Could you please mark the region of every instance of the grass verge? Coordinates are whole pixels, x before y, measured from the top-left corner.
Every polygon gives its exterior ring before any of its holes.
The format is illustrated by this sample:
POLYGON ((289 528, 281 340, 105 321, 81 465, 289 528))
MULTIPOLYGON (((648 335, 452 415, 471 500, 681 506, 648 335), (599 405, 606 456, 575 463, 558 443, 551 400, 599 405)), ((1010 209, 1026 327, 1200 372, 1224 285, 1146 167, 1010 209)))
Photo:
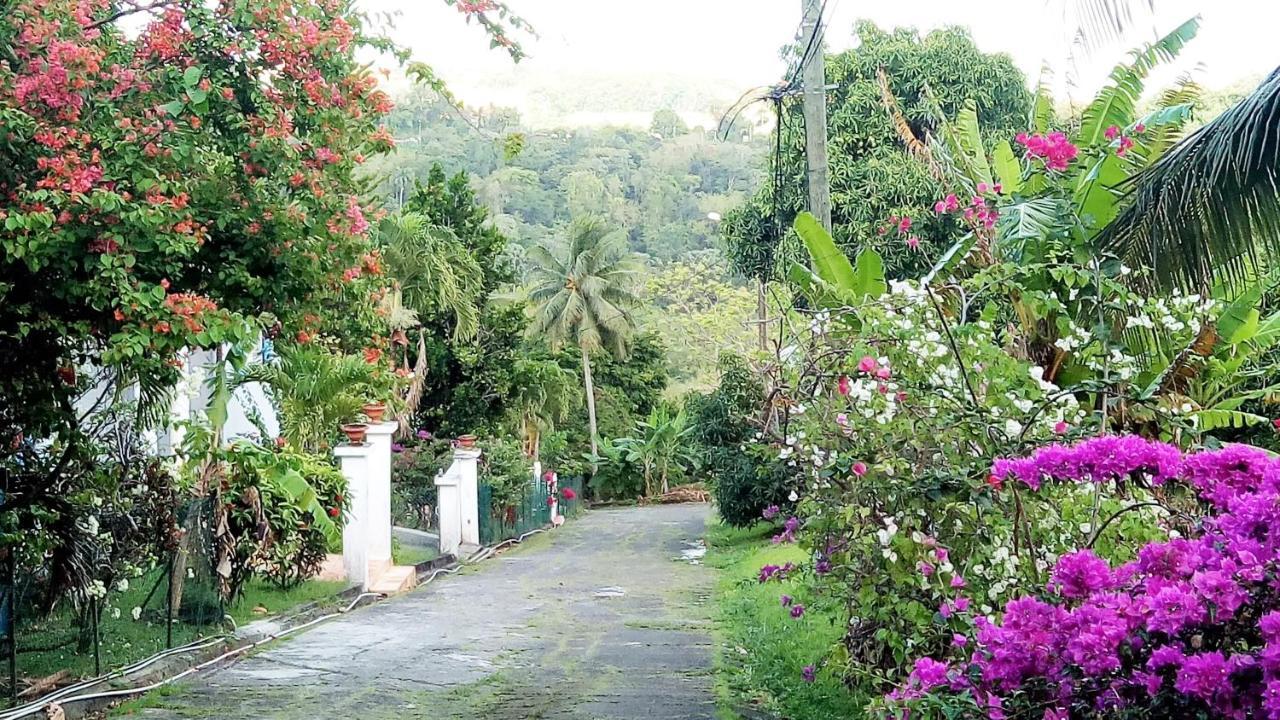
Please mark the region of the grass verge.
MULTIPOLYGON (((172 644, 176 646, 224 632, 223 615, 231 616, 237 627, 262 618, 284 613, 308 603, 334 598, 347 587, 347 583, 311 580, 289 589, 282 589, 264 581, 253 580, 246 584, 238 601, 224 608, 220 607, 210 586, 192 581, 184 595, 183 608, 172 628, 172 644)), ((98 651, 101 671, 108 672, 165 650, 167 646, 165 620, 163 571, 158 570, 130 584, 126 590, 111 594, 101 615, 98 651)), ((17 667, 20 689, 24 683, 64 673, 58 684, 94 676, 96 668, 91 633, 81 633, 71 612, 61 608, 51 616, 24 618, 19 622, 17 667)))
POLYGON ((814 683, 804 682, 802 668, 816 664, 841 637, 842 627, 833 615, 809 608, 800 619, 793 619, 779 598, 784 594, 795 596, 797 602, 805 602, 803 585, 794 581, 758 583, 759 568, 767 564, 804 563, 807 559, 803 551, 794 545, 774 545, 770 538, 778 530, 767 522, 743 529, 729 527, 717 519, 708 523, 706 563, 720 571, 716 594, 718 647, 716 691, 725 717, 737 717, 732 708, 761 711, 793 720, 816 720, 860 718, 864 716, 863 702, 848 693, 837 676, 819 669, 814 683))

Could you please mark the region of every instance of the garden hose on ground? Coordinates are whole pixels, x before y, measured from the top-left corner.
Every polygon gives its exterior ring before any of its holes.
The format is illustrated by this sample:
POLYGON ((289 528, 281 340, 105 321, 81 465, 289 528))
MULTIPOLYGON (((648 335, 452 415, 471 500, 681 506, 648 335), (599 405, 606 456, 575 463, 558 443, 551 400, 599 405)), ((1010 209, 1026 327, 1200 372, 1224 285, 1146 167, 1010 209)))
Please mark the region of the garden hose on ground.
MULTIPOLYGON (((382 597, 375 593, 361 593, 343 610, 321 616, 299 625, 270 635, 252 643, 229 651, 171 677, 146 686, 75 695, 73 693, 102 683, 113 678, 139 671, 163 659, 212 646, 227 640, 230 636, 222 635, 197 641, 161 652, 138 662, 103 675, 65 688, 23 705, 0 712, 0 720, 17 720, 31 715, 54 703, 71 703, 113 697, 129 696, 148 692, 188 676, 228 658, 244 653, 266 643, 297 632, 348 612, 367 597, 382 597)), ((430 582, 437 574, 433 574, 424 582, 430 582)))
MULTIPOLYGON (((262 645, 347 613, 366 597, 384 597, 376 593, 361 593, 343 610, 318 617, 297 626, 267 636, 250 644, 233 649, 216 657, 191 667, 173 676, 145 686, 77 695, 73 693, 146 668, 163 659, 212 646, 230 639, 226 634, 196 641, 158 653, 150 657, 98 677, 67 687, 24 705, 0 712, 0 720, 18 720, 29 716, 54 703, 71 703, 106 698, 131 696, 146 693, 177 681, 225 660, 247 652, 262 645)), ((519 536, 482 549, 469 562, 479 562, 489 558, 505 547, 523 542, 529 536, 547 531, 543 528, 537 528, 519 536)), ((443 574, 453 574, 461 569, 461 565, 436 569, 419 584, 428 584, 443 574)))

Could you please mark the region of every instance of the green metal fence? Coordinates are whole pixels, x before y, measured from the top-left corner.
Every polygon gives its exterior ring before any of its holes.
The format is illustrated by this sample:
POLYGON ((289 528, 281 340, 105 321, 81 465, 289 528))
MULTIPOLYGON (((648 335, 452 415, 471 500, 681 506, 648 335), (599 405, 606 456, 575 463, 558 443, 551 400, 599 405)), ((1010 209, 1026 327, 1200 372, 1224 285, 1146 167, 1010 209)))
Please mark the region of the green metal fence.
POLYGON ((530 486, 524 494, 513 501, 503 501, 494 494, 492 486, 485 484, 480 485, 478 489, 479 530, 480 540, 483 545, 492 545, 507 539, 518 537, 528 531, 548 525, 551 521, 549 499, 546 484, 540 482, 530 486))
MULTIPOLYGON (((161 651, 224 632, 225 614, 212 561, 213 543, 208 522, 202 519, 191 522, 192 541, 182 563, 175 562, 175 550, 156 548, 157 561, 138 576, 112 580, 109 594, 105 585, 81 598, 59 593, 58 576, 46 564, 26 562, 19 566, 14 560, 16 545, 5 548, 0 579, 0 648, 7 657, 7 672, 0 671, 0 705, 12 706, 21 702, 18 693, 25 686, 53 690, 57 683, 41 679, 58 678, 62 684, 114 670, 161 651)), ((208 508, 198 500, 179 511, 179 523, 189 516, 202 518, 208 508)))

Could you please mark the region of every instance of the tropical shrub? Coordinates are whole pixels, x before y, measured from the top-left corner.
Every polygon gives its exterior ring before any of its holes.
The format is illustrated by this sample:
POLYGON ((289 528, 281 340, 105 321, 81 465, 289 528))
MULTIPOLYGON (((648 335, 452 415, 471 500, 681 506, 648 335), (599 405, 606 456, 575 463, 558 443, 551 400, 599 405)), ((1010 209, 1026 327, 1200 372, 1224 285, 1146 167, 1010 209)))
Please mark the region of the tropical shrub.
POLYGON ((188 478, 195 478, 206 490, 184 525, 187 535, 199 528, 208 528, 220 593, 226 601, 237 597, 247 581, 256 574, 282 587, 291 587, 315 575, 330 548, 340 547, 344 513, 348 509, 345 478, 329 459, 311 455, 284 445, 263 445, 240 439, 225 446, 213 447, 211 430, 200 425, 188 426, 185 444, 188 478))
POLYGON ((1202 504, 1191 528, 1144 545, 1130 562, 1110 565, 1085 546, 1057 560, 1044 591, 1010 600, 998 622, 969 611, 955 613, 951 625, 964 628, 955 637, 946 661, 924 658, 890 699, 912 717, 949 717, 970 713, 1012 718, 1173 717, 1232 718, 1280 716, 1280 606, 1273 588, 1280 562, 1280 460, 1255 448, 1237 445, 1182 454, 1177 447, 1130 436, 1105 436, 1071 446, 1051 445, 1025 458, 995 462, 992 476, 1037 493, 1057 484, 1132 485, 1156 488, 1183 484, 1197 492, 1202 504))
POLYGON ((437 491, 434 481, 436 476, 451 463, 451 443, 434 437, 430 432, 424 429, 417 429, 406 438, 392 444, 392 513, 397 525, 425 530, 435 527, 437 491))
POLYGON ((774 458, 758 452, 756 444, 762 424, 760 416, 765 397, 764 386, 742 356, 725 354, 719 359, 720 385, 710 393, 689 395, 685 404, 690 426, 689 441, 693 445, 694 473, 709 484, 721 519, 736 527, 746 527, 758 522, 764 509, 770 506, 789 506, 791 488, 787 482, 788 475, 774 458))
POLYGON ((688 439, 691 429, 688 423, 688 418, 683 409, 673 412, 666 404, 660 404, 652 410, 646 419, 638 421, 629 437, 615 439, 614 445, 623 449, 629 462, 640 468, 643 482, 643 492, 646 496, 669 492, 671 476, 681 476, 693 458, 688 439))

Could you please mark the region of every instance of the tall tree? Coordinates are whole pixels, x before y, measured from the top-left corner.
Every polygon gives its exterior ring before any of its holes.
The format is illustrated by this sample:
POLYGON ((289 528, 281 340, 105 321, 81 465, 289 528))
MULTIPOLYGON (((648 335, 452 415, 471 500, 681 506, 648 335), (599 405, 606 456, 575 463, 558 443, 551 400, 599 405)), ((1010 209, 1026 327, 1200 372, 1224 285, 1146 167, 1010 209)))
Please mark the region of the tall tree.
POLYGON ((611 232, 600 220, 589 218, 574 221, 569 228, 568 246, 562 257, 557 257, 545 247, 539 246, 530 250, 529 259, 534 263, 530 299, 536 306, 536 316, 529 330, 531 335, 544 337, 554 349, 569 341, 578 347, 581 357, 592 453, 598 454, 596 412, 590 354, 604 350, 618 357, 626 357, 630 337, 635 325, 629 309, 638 302, 631 289, 636 269, 633 259, 623 248, 623 235, 619 232, 611 232))
MULTIPOLYGON (((956 228, 929 220, 937 185, 900 141, 897 129, 883 106, 879 75, 884 72, 893 94, 900 99, 903 116, 917 137, 929 135, 973 100, 979 120, 997 137, 1010 137, 1023 128, 1031 100, 1023 75, 1008 56, 983 53, 963 28, 942 28, 921 37, 912 29, 899 29, 888 32, 866 21, 857 25, 858 47, 827 57, 827 81, 837 88, 830 93, 828 121, 834 238, 850 258, 867 246, 879 251, 891 276, 916 276, 929 268, 929 261, 956 241, 956 228), (920 250, 912 249, 897 232, 884 232, 888 218, 905 215, 918 219, 910 233, 918 237, 920 250)), ((803 255, 799 248, 782 242, 796 215, 807 207, 804 126, 800 103, 787 103, 781 117, 780 155, 773 163, 782 188, 776 198, 771 183, 766 183, 747 203, 727 214, 721 228, 734 269, 752 278, 772 279, 776 266, 803 255), (774 224, 774 211, 781 213, 781 226, 774 224)))

